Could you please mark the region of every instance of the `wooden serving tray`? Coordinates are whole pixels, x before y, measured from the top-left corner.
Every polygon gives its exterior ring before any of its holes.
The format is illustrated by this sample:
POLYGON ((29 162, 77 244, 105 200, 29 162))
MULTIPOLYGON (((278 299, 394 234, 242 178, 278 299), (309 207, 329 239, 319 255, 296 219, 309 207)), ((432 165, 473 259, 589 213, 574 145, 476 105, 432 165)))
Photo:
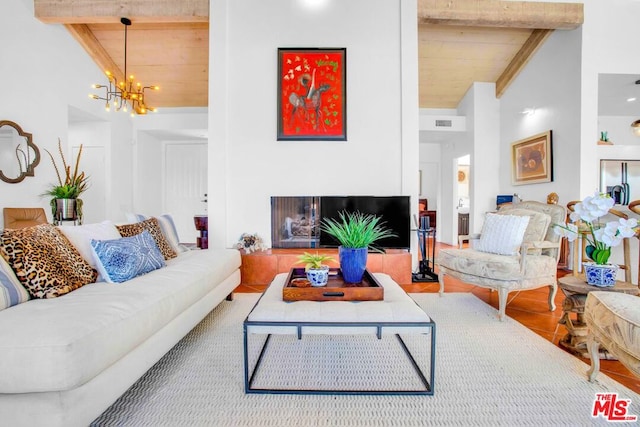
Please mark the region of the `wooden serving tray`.
POLYGON ((349 284, 345 283, 340 268, 331 268, 327 285, 323 287, 296 287, 292 282, 293 279, 306 277, 304 268, 292 268, 286 280, 283 289, 283 301, 370 301, 383 300, 384 296, 384 289, 372 274, 366 269, 361 283, 353 284, 349 284))

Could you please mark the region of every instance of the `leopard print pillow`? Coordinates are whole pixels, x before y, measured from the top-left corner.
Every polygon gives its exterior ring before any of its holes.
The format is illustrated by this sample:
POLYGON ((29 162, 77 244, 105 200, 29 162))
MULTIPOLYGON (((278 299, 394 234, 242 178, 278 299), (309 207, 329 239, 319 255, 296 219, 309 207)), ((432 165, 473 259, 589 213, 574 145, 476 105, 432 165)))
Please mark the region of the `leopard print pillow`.
POLYGON ((81 256, 75 248, 57 228, 50 224, 43 224, 20 229, 5 229, 0 235, 0 254, 5 258, 16 274, 18 279, 33 298, 53 298, 63 295, 89 283, 95 282, 98 274, 81 256))
POLYGON ((141 233, 146 230, 151 234, 162 254, 165 260, 168 260, 177 257, 177 254, 166 239, 161 230, 160 225, 157 219, 153 217, 143 221, 131 224, 120 225, 116 226, 122 237, 130 237, 141 233))

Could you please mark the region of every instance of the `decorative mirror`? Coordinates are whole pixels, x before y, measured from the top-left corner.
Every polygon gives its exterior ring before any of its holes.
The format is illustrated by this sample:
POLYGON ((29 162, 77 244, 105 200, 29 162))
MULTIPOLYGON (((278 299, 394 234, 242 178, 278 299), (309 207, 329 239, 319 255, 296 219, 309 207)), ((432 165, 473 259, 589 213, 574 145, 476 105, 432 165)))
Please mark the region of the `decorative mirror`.
POLYGON ((20 126, 12 121, 0 120, 0 180, 9 183, 18 183, 28 176, 34 176, 34 170, 40 160, 40 155, 38 147, 32 141, 32 134, 24 132, 20 126))

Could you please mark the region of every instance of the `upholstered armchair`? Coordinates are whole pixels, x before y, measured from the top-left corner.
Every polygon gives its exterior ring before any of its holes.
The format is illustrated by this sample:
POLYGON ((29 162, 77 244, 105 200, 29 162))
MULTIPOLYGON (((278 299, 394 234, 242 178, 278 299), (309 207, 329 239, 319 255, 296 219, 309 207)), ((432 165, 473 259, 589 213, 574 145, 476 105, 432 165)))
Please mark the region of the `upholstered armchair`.
POLYGON ((454 277, 464 282, 498 291, 499 305, 498 313, 500 321, 504 320, 508 296, 510 292, 549 286, 549 307, 551 311, 555 310, 554 300, 557 290, 557 267, 560 251, 560 236, 554 232, 552 225, 564 223, 566 218, 566 210, 563 206, 546 204, 534 201, 525 201, 515 204, 503 205, 496 214, 487 214, 481 235, 459 236, 459 248, 441 249, 436 256, 435 262, 439 273, 440 295, 443 295, 446 275, 454 277), (463 242, 469 240, 469 248, 463 248, 463 242))
POLYGON ((594 381, 599 371, 600 363, 599 349, 601 344, 626 367, 635 375, 640 376, 640 300, 638 296, 615 292, 597 291, 591 291, 587 296, 585 305, 584 316, 587 327, 587 346, 591 362, 591 366, 587 374, 590 382, 594 381))

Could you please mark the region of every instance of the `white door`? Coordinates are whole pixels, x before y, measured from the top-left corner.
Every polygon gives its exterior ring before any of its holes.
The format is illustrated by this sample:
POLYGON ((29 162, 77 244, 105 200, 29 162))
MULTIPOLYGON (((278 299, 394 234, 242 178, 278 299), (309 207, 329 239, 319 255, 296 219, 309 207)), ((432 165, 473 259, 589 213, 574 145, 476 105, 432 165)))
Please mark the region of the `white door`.
POLYGON ((199 233, 195 228, 193 216, 206 214, 205 194, 207 193, 208 167, 208 151, 206 142, 167 142, 164 146, 165 179, 164 190, 164 211, 173 215, 180 241, 184 243, 195 243, 199 233))

